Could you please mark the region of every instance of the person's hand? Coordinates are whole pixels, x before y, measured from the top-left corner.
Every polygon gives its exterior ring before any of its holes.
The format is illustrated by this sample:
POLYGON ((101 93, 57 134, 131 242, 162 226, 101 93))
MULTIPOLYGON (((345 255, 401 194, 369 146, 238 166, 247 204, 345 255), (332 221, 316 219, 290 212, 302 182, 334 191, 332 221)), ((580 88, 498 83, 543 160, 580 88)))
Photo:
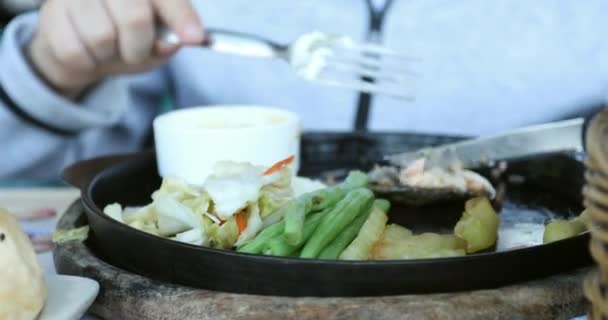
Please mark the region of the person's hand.
POLYGON ((205 36, 203 26, 189 0, 48 0, 41 6, 38 29, 26 49, 26 53, 36 71, 58 92, 70 98, 76 97, 88 87, 106 76, 119 74, 141 72, 157 66, 178 50, 178 46, 156 41, 157 25, 164 25, 176 32, 182 45, 195 45, 204 41, 205 36))

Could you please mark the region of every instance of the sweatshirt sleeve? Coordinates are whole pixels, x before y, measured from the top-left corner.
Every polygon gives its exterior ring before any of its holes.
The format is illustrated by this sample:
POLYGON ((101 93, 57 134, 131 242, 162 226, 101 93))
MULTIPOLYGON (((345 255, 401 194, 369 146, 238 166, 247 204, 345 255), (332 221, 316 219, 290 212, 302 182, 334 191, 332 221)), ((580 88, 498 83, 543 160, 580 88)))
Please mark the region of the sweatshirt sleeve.
MULTIPOLYGON (((4 156, 0 157, 0 179, 9 178, 29 178, 57 176, 61 168, 73 161, 90 155, 83 153, 85 143, 102 143, 111 146, 121 141, 104 141, 112 137, 112 127, 125 127, 125 119, 134 119, 128 115, 128 109, 134 110, 133 103, 142 100, 134 97, 137 93, 133 86, 133 81, 126 77, 118 77, 104 80, 78 102, 66 99, 49 88, 30 66, 24 54, 24 48, 35 32, 37 21, 37 12, 22 15, 14 19, 5 29, 0 46, 0 140, 5 151, 4 156), (87 141, 86 137, 92 136, 94 132, 99 132, 97 141, 87 141)), ((155 76, 153 81, 158 80, 159 76, 155 76)), ((159 87, 154 82, 153 87, 159 87)))
POLYGON ((78 104, 59 95, 46 85, 34 72, 25 57, 23 48, 33 35, 37 21, 37 13, 30 13, 18 17, 8 25, 2 40, 0 50, 0 83, 2 87, 2 100, 7 107, 20 118, 36 126, 63 133, 75 133, 89 128, 105 126, 114 123, 122 114, 126 108, 128 97, 128 87, 119 79, 110 79, 100 84, 82 100, 78 104))

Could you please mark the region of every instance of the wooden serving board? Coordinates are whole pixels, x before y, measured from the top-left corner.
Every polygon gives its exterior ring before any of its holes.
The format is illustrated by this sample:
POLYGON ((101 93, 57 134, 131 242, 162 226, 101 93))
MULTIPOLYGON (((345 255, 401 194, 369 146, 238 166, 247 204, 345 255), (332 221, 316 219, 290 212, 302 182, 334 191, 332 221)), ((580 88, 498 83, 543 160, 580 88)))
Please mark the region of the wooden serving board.
MULTIPOLYGON (((272 320, 277 319, 333 319, 337 320, 368 319, 380 320, 411 319, 472 319, 501 319, 516 320, 571 319, 586 313, 588 306, 582 291, 582 280, 591 269, 582 269, 574 272, 491 290, 452 293, 359 298, 318 298, 312 297, 300 298, 244 295, 204 290, 155 281, 114 267, 101 260, 82 242, 70 242, 57 246, 54 250, 54 262, 59 273, 88 277, 97 280, 101 286, 99 295, 90 312, 105 319, 143 320, 188 319, 240 320, 246 319, 272 320)), ((69 229, 79 226, 84 220, 84 211, 78 200, 69 207, 59 222, 58 229, 69 229)), ((272 277, 272 269, 267 276, 272 277)))

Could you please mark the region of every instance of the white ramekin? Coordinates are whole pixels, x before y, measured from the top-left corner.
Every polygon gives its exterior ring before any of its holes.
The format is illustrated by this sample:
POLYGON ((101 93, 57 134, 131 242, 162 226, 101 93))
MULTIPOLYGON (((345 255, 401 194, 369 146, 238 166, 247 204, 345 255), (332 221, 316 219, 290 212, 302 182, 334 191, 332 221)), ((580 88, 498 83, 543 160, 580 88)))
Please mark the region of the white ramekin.
POLYGON ((267 167, 294 154, 296 158, 292 166, 294 173, 299 169, 300 121, 296 114, 278 108, 242 105, 220 105, 188 108, 170 112, 157 117, 153 123, 159 173, 161 177, 176 177, 195 185, 201 185, 210 174, 218 161, 248 162, 253 164, 267 167))

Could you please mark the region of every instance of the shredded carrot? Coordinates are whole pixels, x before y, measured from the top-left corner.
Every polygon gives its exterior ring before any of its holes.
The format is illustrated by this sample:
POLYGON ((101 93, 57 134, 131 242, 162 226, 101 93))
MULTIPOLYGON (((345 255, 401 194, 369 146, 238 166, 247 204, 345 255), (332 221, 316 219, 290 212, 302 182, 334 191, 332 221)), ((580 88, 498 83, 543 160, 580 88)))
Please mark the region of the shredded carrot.
POLYGON ((278 162, 272 166, 264 172, 264 175, 269 175, 274 173, 278 171, 284 167, 290 164, 294 161, 295 157, 296 156, 292 155, 291 156, 278 162))
POLYGON ((235 217, 236 221, 239 232, 239 234, 243 232, 247 227, 247 218, 244 210, 235 215, 235 217))

